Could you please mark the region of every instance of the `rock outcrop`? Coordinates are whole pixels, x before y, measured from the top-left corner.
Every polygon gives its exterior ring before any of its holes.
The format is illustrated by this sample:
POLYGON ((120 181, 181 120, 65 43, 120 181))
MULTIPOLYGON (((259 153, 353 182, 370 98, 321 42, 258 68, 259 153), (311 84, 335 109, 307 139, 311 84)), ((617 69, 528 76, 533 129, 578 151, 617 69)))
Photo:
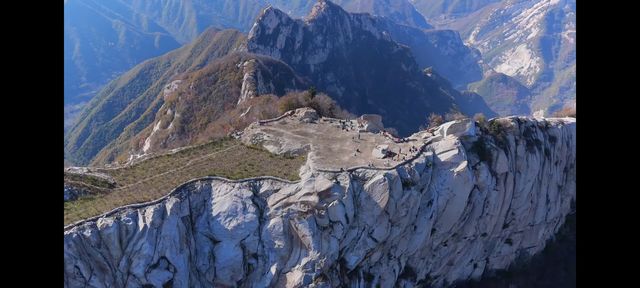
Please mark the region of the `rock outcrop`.
POLYGON ((65 287, 205 287, 413 287, 419 285, 441 287, 453 281, 480 277, 485 271, 506 268, 517 257, 538 252, 561 225, 575 197, 575 118, 536 120, 512 117, 497 120, 487 129, 475 127, 474 123, 449 124, 446 135, 431 135, 416 158, 391 169, 358 169, 336 173, 322 172, 303 166, 299 183, 266 178, 231 181, 218 178, 198 179, 178 187, 167 197, 149 204, 124 208, 104 216, 65 228, 64 237, 65 287))

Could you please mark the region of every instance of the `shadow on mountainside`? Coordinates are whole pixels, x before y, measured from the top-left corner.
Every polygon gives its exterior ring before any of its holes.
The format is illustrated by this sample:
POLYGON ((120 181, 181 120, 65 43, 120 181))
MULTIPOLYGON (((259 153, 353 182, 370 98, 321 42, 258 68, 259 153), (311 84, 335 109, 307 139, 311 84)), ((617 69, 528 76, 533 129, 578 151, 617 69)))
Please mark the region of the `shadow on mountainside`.
POLYGON ((497 271, 488 275, 485 274, 479 281, 468 281, 454 284, 450 287, 463 288, 536 288, 542 287, 555 288, 563 288, 576 287, 576 213, 567 215, 565 222, 556 235, 554 239, 549 241, 542 252, 532 257, 527 261, 517 262, 507 270, 497 271))

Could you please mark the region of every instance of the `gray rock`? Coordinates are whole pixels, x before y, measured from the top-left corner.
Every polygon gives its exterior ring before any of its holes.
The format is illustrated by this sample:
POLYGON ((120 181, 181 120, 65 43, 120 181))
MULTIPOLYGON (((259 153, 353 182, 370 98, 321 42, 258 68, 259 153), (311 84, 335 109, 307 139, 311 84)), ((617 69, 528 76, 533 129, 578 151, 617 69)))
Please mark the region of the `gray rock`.
POLYGON ((173 287, 208 287, 229 286, 252 287, 352 287, 413 287, 428 276, 434 288, 459 280, 478 278, 487 270, 507 268, 520 253, 535 254, 543 249, 546 241, 552 237, 570 210, 570 203, 575 197, 575 119, 548 119, 548 128, 534 120, 508 118, 514 127, 505 148, 491 144, 491 138, 486 139, 491 155, 498 155, 494 164, 479 162, 472 166, 468 160, 474 152, 465 149, 466 141, 479 141, 474 138, 463 140, 451 135, 433 143, 415 160, 391 170, 359 169, 351 172, 325 173, 303 168, 300 182, 294 183, 265 178, 242 181, 230 181, 210 178, 195 181, 181 187, 161 202, 143 207, 124 209, 111 215, 64 228, 64 287, 140 287, 147 284, 157 287, 171 283, 173 287), (532 130, 542 144, 542 150, 523 147, 525 126, 532 130), (415 273, 415 278, 399 277, 409 269, 415 273))
POLYGON ((306 108, 302 108, 296 109, 294 116, 298 118, 301 122, 309 123, 317 121, 319 117, 317 112, 313 109, 304 107, 306 108))
POLYGON ((475 136, 476 133, 475 128, 475 121, 469 118, 458 120, 448 122, 441 125, 437 131, 437 133, 443 137, 448 137, 446 136, 452 135, 457 137, 468 136, 475 136))

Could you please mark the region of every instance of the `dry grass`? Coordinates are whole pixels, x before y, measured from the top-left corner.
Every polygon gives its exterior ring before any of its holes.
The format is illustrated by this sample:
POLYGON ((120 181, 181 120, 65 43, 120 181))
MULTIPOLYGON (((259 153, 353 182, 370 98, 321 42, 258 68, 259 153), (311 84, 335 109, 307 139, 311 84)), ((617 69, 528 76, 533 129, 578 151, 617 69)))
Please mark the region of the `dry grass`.
POLYGON ((143 161, 133 166, 114 170, 100 169, 99 172, 111 175, 116 181, 116 187, 108 193, 102 193, 82 197, 78 200, 64 203, 65 216, 64 221, 65 225, 90 217, 98 215, 124 205, 149 201, 159 198, 169 193, 172 189, 181 184, 192 179, 208 176, 218 176, 233 179, 240 179, 261 176, 273 176, 291 180, 297 180, 300 166, 305 162, 304 157, 288 158, 274 155, 264 150, 246 146, 233 139, 224 139, 181 151, 171 155, 160 156, 143 161))
POLYGON ((566 107, 556 112, 551 116, 553 117, 571 117, 576 118, 576 108, 574 107, 566 107))

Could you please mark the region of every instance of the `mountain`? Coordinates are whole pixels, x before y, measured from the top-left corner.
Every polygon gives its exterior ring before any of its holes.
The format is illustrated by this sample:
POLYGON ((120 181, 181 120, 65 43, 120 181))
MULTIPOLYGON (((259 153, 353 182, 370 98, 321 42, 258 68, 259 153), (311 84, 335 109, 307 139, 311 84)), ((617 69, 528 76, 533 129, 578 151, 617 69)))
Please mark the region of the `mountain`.
MULTIPOLYGON (((468 83, 480 80, 482 76, 482 69, 477 62, 480 60, 479 53, 465 45, 457 32, 450 30, 433 29, 430 24, 418 24, 424 21, 406 21, 414 18, 415 10, 407 1, 382 0, 374 1, 333 0, 347 12, 358 12, 369 13, 377 17, 374 23, 378 29, 387 31, 393 40, 409 47, 421 69, 432 67, 452 82, 457 87, 465 88, 468 83), (403 13, 399 11, 408 11, 403 13)), ((311 9, 312 5, 315 1, 307 1, 307 4, 297 6, 286 1, 287 4, 272 0, 273 6, 286 13, 291 17, 305 17, 311 9), (300 8, 291 10, 292 5, 300 8)))
MULTIPOLYGON (((208 27, 231 28, 246 32, 250 29, 261 10, 269 5, 273 5, 298 17, 306 15, 317 0, 286 1, 282 0, 195 0, 191 1, 173 0, 114 0, 108 1, 86 0, 69 0, 64 3, 65 26, 64 31, 64 71, 65 133, 74 123, 84 106, 106 83, 145 60, 161 55, 193 40, 208 27)), ((407 0, 342 0, 338 1, 351 11, 371 13, 387 17, 396 22, 421 28, 432 28, 407 0)))
MULTIPOLYGON (((479 2, 487 5, 476 5, 477 10, 459 17, 452 17, 440 23, 434 22, 437 27, 458 30, 466 43, 480 51, 484 62, 490 70, 512 77, 528 88, 532 94, 529 109, 533 112, 543 112, 549 114, 566 106, 575 106, 576 92, 575 69, 576 65, 575 50, 576 28, 575 0, 529 0, 525 1, 508 0, 494 3, 479 2)), ((441 1, 445 3, 452 3, 456 1, 441 1)))
POLYGON ((102 149, 119 138, 123 139, 134 135, 152 122, 155 115, 164 100, 163 93, 165 86, 182 74, 200 69, 216 59, 224 56, 233 51, 238 51, 246 36, 236 31, 211 29, 206 31, 194 42, 181 48, 159 57, 143 62, 105 86, 87 106, 81 114, 77 123, 73 126, 65 137, 65 151, 70 160, 77 163, 87 163, 102 149))
POLYGON ((529 89, 513 78, 501 73, 491 73, 481 80, 468 86, 470 90, 482 96, 485 100, 488 106, 497 113, 502 116, 515 115, 531 115, 532 113, 529 107, 531 101, 531 93, 529 89))
POLYGON ((405 135, 426 123, 426 115, 432 112, 445 113, 455 109, 471 115, 481 111, 490 117, 495 115, 479 97, 457 91, 446 81, 437 81, 420 69, 408 48, 393 41, 386 32, 377 28, 377 18, 366 14, 350 14, 331 2, 320 0, 306 20, 294 20, 276 8, 266 8, 257 20, 247 38, 239 31, 210 29, 191 44, 162 56, 146 61, 107 85, 88 106, 65 138, 65 157, 78 164, 120 162, 148 153, 193 144, 219 132, 212 132, 217 120, 241 107, 242 101, 257 96, 271 94, 282 96, 290 91, 304 90, 312 86, 329 95, 340 106, 353 113, 381 113, 388 125, 405 135))
POLYGON ((210 131, 219 119, 243 103, 256 96, 271 94, 282 96, 288 92, 307 89, 310 85, 308 80, 300 77, 286 64, 266 56, 242 52, 245 38, 239 31, 212 29, 206 31, 193 43, 163 56, 146 61, 112 82, 89 104, 77 125, 73 127, 65 141, 65 146, 69 158, 78 163, 105 163, 138 157, 149 152, 195 144, 215 132, 210 131))
POLYGON ((163 28, 143 15, 136 13, 117 1, 70 0, 64 2, 64 90, 65 116, 65 129, 78 112, 83 104, 90 100, 99 88, 119 74, 128 70, 135 65, 147 59, 163 54, 180 46, 178 42, 163 28))
MULTIPOLYGON (((235 29, 244 32, 249 31, 260 11, 268 6, 272 6, 284 11, 293 17, 301 17, 307 15, 317 0, 197 0, 190 1, 171 0, 119 0, 130 9, 151 19, 169 31, 174 38, 181 43, 186 43, 193 40, 208 27, 235 29)), ((333 1, 349 12, 366 13, 382 16, 399 23, 425 29, 432 28, 408 0, 338 0, 333 1)))
POLYGON ((301 118, 297 114, 263 125, 254 125, 244 131, 243 141, 269 149, 274 142, 288 143, 283 154, 293 151, 309 151, 309 158, 301 169, 299 182, 272 177, 257 177, 234 181, 218 177, 197 178, 167 192, 166 196, 150 202, 129 205, 64 228, 64 287, 310 287, 455 287, 452 283, 492 274, 538 254, 556 234, 571 211, 575 199, 576 121, 568 118, 541 120, 513 117, 492 120, 487 130, 468 120, 445 123, 432 134, 425 131, 411 136, 411 143, 386 145, 397 152, 399 145, 415 145, 420 149, 408 159, 386 167, 383 159, 374 159, 376 167, 353 165, 361 158, 372 157, 369 149, 356 158, 351 148, 342 153, 342 148, 364 145, 371 149, 387 140, 378 133, 363 132, 361 141, 353 141, 353 132, 341 130, 329 119, 319 119, 310 113, 301 118))
POLYGON ((156 113, 153 121, 126 145, 117 145, 115 150, 107 149, 97 155, 98 161, 106 162, 128 151, 136 151, 143 154, 153 151, 165 150, 194 144, 210 139, 213 133, 218 131, 211 131, 214 123, 228 112, 255 97, 262 95, 285 95, 287 92, 306 89, 310 86, 308 81, 299 77, 289 66, 282 62, 269 57, 242 52, 236 52, 215 60, 201 69, 188 73, 167 85, 162 93, 164 98, 163 104, 156 113))
POLYGON ((413 5, 407 0, 337 0, 333 2, 343 7, 347 11, 357 13, 367 13, 378 16, 384 17, 396 23, 423 29, 428 29, 433 28, 426 20, 423 15, 419 13, 413 5))
POLYGON ((433 21, 445 21, 452 18, 459 18, 479 10, 493 3, 499 2, 502 0, 409 0, 421 14, 433 21))
POLYGON ((269 1, 265 0, 193 0, 189 1, 177 0, 118 0, 123 2, 133 10, 155 21, 167 29, 176 40, 184 44, 192 41, 205 30, 209 27, 215 27, 221 29, 233 29, 241 31, 248 31, 253 23, 256 17, 262 9, 269 5, 269 1))
MULTIPOLYGON (((351 14, 329 1, 318 1, 309 15, 303 20, 294 20, 285 13, 272 7, 265 9, 249 33, 247 47, 249 52, 271 56, 288 64, 302 76, 308 77, 318 89, 324 91, 346 109, 355 114, 372 113, 379 114, 402 134, 406 134, 424 124, 425 116, 430 112, 445 113, 456 107, 456 102, 465 97, 452 87, 445 89, 423 73, 416 62, 409 48, 392 40, 388 32, 378 28, 378 18, 365 14, 351 14)), ((472 111, 462 111, 468 113, 482 112, 493 114, 488 108, 473 107, 472 111)))

